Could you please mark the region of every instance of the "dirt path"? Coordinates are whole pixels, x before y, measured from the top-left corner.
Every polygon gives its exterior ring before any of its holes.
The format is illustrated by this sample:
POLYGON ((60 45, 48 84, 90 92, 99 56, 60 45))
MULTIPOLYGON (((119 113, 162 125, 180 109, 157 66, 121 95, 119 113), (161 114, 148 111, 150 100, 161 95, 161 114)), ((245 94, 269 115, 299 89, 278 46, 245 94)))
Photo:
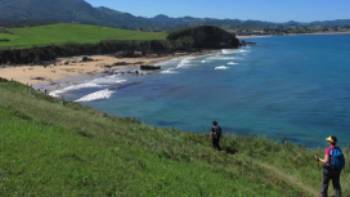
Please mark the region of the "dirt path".
POLYGON ((309 186, 302 182, 301 180, 294 176, 287 174, 281 170, 271 165, 258 161, 251 159, 248 160, 258 167, 259 167, 267 170, 277 176, 282 180, 283 180, 287 183, 303 190, 304 192, 316 197, 319 196, 319 192, 312 187, 309 186))

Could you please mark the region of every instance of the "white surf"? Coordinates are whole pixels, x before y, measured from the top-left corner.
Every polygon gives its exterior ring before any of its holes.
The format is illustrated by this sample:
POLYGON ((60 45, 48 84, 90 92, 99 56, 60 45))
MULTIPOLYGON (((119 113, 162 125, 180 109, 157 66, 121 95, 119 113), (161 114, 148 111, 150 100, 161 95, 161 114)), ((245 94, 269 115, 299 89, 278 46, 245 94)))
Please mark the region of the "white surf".
POLYGON ((107 99, 111 97, 113 94, 115 92, 108 89, 103 89, 105 90, 101 90, 87 95, 80 98, 75 101, 78 102, 89 102, 99 100, 107 99))

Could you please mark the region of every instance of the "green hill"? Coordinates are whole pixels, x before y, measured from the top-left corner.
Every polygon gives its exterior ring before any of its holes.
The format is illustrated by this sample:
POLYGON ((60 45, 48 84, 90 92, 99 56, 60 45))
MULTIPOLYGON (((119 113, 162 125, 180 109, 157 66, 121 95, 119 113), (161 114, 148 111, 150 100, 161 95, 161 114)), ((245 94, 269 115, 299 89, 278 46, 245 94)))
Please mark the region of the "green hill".
POLYGON ((95 43, 99 42, 103 40, 162 40, 166 38, 167 34, 162 32, 146 32, 106 27, 90 25, 74 24, 55 24, 51 25, 47 25, 30 27, 14 28, 9 28, 6 30, 12 33, 0 33, 0 40, 6 39, 9 41, 0 41, 0 48, 26 48, 34 46, 43 46, 51 44, 80 43, 95 43))
MULTIPOLYGON (((223 152, 212 151, 207 136, 151 127, 130 119, 112 117, 77 104, 49 98, 29 88, 13 82, 0 81, 0 194, 7 197, 16 196, 317 196, 320 184, 321 172, 312 158, 315 153, 321 154, 322 150, 312 150, 289 144, 282 145, 264 139, 236 136, 225 136, 224 145, 226 149, 237 149, 238 153, 234 155, 223 152)), ((348 167, 342 177, 344 194, 350 195, 350 171, 348 167)))

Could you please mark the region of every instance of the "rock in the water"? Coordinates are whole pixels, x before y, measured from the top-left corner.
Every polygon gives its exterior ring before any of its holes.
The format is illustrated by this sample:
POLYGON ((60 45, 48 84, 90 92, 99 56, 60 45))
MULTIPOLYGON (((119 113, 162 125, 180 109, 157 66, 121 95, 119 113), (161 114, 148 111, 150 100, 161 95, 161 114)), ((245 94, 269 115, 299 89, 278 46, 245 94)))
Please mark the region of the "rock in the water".
POLYGON ((161 66, 147 65, 141 65, 140 68, 141 70, 148 71, 160 70, 161 68, 161 66))

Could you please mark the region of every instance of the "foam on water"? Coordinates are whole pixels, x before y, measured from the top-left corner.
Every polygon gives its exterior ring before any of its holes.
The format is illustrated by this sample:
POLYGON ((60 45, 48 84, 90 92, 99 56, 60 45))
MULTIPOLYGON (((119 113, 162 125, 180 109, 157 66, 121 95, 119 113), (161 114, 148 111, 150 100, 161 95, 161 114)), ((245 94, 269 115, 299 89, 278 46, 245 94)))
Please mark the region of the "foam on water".
POLYGON ((238 53, 248 53, 249 51, 250 50, 246 49, 242 48, 244 49, 240 49, 239 48, 238 53))
POLYGON ((237 52, 237 50, 235 49, 223 49, 221 52, 222 54, 227 55, 233 54, 237 52))
POLYGON ((183 58, 180 62, 176 67, 177 68, 182 68, 186 67, 191 66, 191 63, 194 58, 195 57, 190 56, 188 57, 183 58))
POLYGON ((99 100, 107 99, 111 97, 115 91, 112 91, 108 89, 103 89, 105 90, 101 90, 87 95, 80 98, 75 101, 76 102, 89 102, 99 100))
POLYGON ((117 75, 109 75, 111 76, 102 77, 94 79, 90 81, 85 82, 78 84, 71 85, 66 87, 62 89, 55 90, 50 92, 49 95, 53 97, 58 97, 63 94, 68 92, 82 89, 91 88, 96 88, 105 87, 110 85, 123 83, 127 81, 127 80, 119 78, 121 77, 117 75))
POLYGON ((178 73, 178 70, 188 68, 192 66, 198 65, 201 61, 201 63, 205 63, 204 60, 200 61, 200 57, 196 56, 187 56, 185 57, 175 58, 166 62, 159 63, 156 65, 162 66, 163 70, 159 73, 166 74, 174 74, 178 73))
POLYGON ((228 65, 237 65, 239 63, 231 61, 226 64, 228 65))
POLYGON ((175 71, 175 69, 171 68, 169 69, 167 69, 160 72, 163 74, 175 74, 179 72, 175 71))
POLYGON ((104 85, 100 85, 93 82, 85 82, 87 83, 76 84, 78 85, 73 85, 66 87, 62 89, 56 90, 50 92, 49 95, 53 97, 58 97, 62 94, 67 92, 81 89, 86 88, 96 88, 101 87, 104 85))
POLYGON ((219 70, 226 70, 230 68, 224 65, 220 65, 222 66, 218 66, 213 69, 218 71, 219 70))
POLYGON ((167 66, 176 64, 182 60, 184 58, 178 57, 165 61, 156 63, 155 65, 158 66, 165 66, 165 67, 167 66))
POLYGON ((98 84, 103 84, 110 85, 123 83, 127 81, 127 80, 121 78, 120 75, 108 75, 108 76, 97 78, 91 81, 98 84))
POLYGON ((213 61, 220 60, 235 60, 236 58, 232 56, 228 56, 216 55, 216 56, 209 57, 205 60, 213 61))

